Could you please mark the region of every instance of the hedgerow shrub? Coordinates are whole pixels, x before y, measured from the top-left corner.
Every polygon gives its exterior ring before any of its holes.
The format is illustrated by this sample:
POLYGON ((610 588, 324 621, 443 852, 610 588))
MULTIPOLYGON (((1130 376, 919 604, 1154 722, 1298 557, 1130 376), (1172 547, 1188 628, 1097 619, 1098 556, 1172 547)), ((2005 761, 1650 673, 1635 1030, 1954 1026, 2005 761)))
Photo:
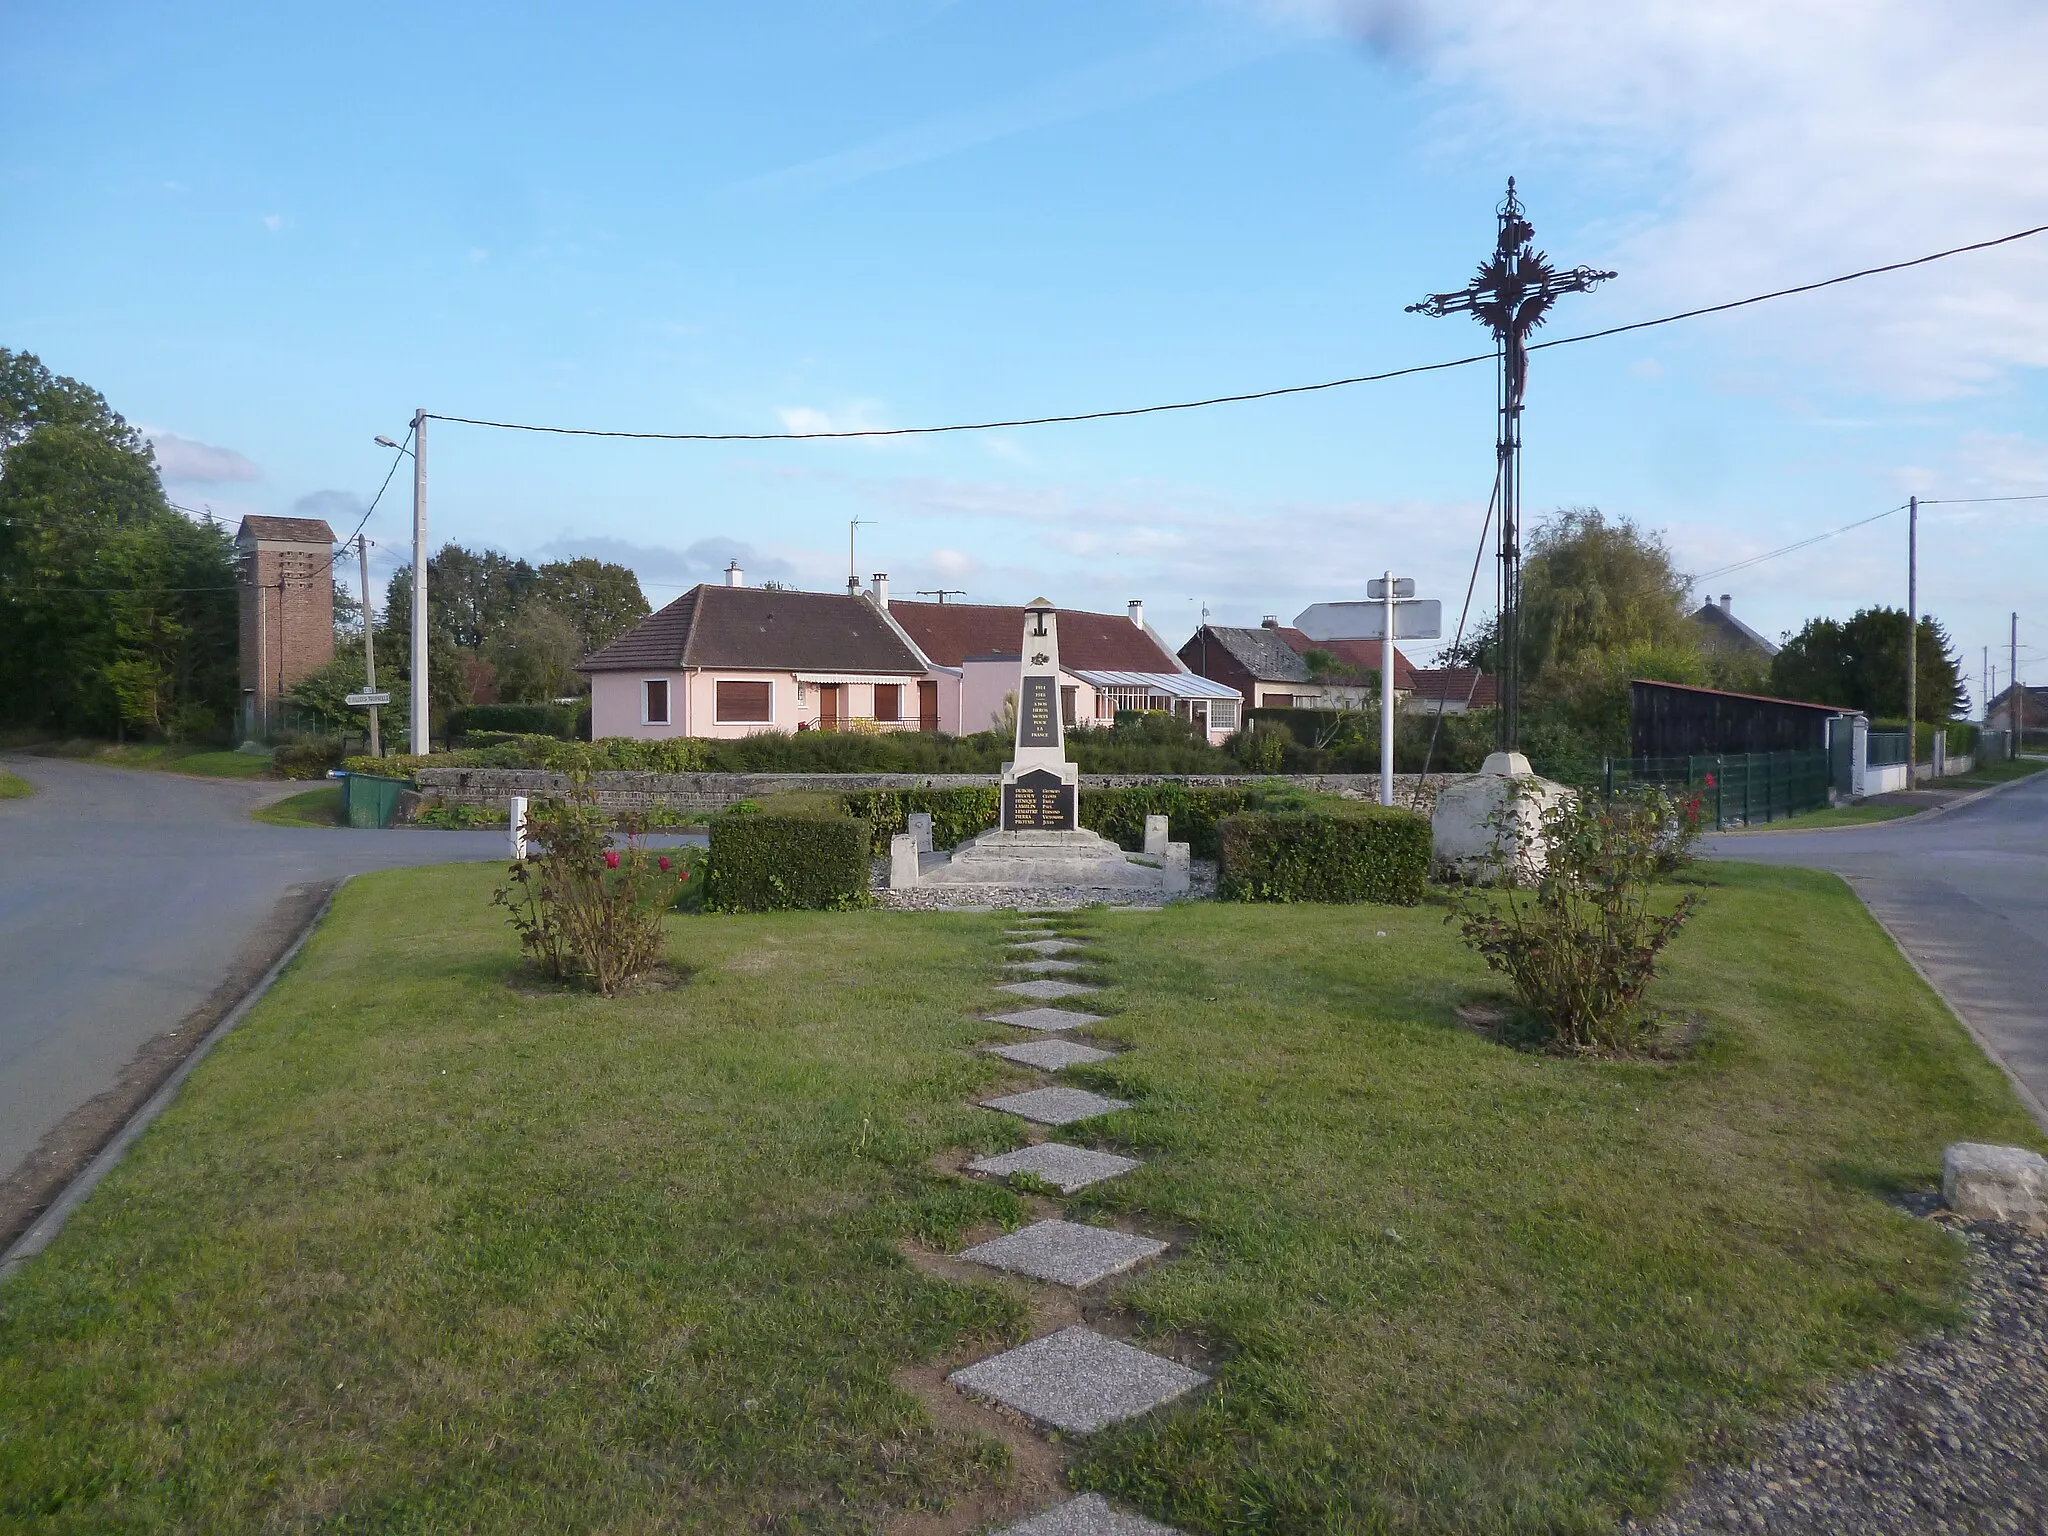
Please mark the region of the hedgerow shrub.
POLYGON ((848 816, 754 813, 719 816, 713 821, 710 836, 710 865, 704 903, 706 910, 728 912, 847 908, 863 904, 867 900, 873 832, 868 822, 848 816))
POLYGON ((871 824, 873 856, 887 856, 891 839, 907 830, 909 814, 928 813, 932 816, 933 847, 946 850, 996 825, 1000 812, 1000 788, 993 786, 940 789, 866 790, 849 792, 841 798, 844 811, 871 824))
POLYGON ((470 706, 453 711, 446 722, 450 737, 470 737, 482 733, 546 736, 566 740, 579 740, 588 737, 589 704, 501 703, 470 706))
POLYGON ((1080 824, 1134 852, 1142 848, 1146 816, 1165 813, 1169 820, 1169 840, 1188 842, 1192 857, 1215 858, 1218 850, 1217 826, 1223 819, 1251 807, 1259 797, 1251 787, 1190 786, 1179 782, 1108 789, 1083 789, 1078 812, 1080 824))
POLYGON ((1416 904, 1421 900, 1432 854, 1431 822, 1404 809, 1360 805, 1339 810, 1245 812, 1220 823, 1219 897, 1238 901, 1416 904))
POLYGON ((281 777, 292 780, 322 779, 332 769, 342 764, 344 755, 342 743, 337 739, 319 739, 293 743, 277 747, 272 758, 273 769, 281 777))

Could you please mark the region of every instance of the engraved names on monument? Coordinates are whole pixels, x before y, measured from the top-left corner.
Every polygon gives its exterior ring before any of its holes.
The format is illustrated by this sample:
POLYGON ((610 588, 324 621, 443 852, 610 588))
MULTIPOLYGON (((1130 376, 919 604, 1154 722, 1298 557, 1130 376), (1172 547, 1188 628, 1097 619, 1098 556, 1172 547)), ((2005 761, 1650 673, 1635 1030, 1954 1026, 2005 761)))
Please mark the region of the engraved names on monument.
POLYGON ((1012 830, 1072 830, 1076 824, 1075 789, 1061 782, 1057 775, 1041 769, 1029 771, 1019 776, 1015 783, 1004 787, 1002 826, 1012 830))
POLYGON ((1047 676, 1024 676, 1020 684, 1018 730, 1016 746, 1061 748, 1057 708, 1057 686, 1054 678, 1047 676))
POLYGON ((1056 832, 1077 830, 1078 771, 1066 758, 1059 686, 1060 671, 1056 613, 1051 603, 1041 597, 1026 607, 1022 635, 1013 762, 1006 764, 1002 776, 1000 829, 1004 831, 1056 832))

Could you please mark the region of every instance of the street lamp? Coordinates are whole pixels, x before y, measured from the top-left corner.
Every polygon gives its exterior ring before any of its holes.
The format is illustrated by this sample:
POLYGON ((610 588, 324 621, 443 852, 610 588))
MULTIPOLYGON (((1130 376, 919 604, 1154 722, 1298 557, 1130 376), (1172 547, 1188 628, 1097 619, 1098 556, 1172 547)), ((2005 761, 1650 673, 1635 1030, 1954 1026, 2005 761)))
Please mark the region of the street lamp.
POLYGON ((426 411, 418 409, 412 419, 412 450, 380 434, 375 443, 407 454, 414 460, 413 568, 410 704, 410 747, 415 754, 426 755, 429 751, 426 531, 426 475, 424 459, 426 411))

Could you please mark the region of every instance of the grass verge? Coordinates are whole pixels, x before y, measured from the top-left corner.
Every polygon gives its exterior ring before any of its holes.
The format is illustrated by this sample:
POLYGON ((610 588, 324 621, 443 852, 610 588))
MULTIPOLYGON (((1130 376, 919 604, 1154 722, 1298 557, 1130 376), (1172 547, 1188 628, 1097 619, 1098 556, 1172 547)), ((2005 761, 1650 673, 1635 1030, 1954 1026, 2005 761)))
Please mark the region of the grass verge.
POLYGON ((251 813, 253 819, 272 825, 287 827, 338 827, 343 825, 342 788, 339 784, 330 784, 296 794, 257 809, 251 813))
POLYGON ((1748 831, 1762 833, 1811 830, 1820 828, 1878 823, 1899 819, 1919 813, 1928 807, 1907 805, 1852 804, 1825 808, 1783 819, 1748 831))
MULTIPOLYGON (((870 912, 672 919, 672 961, 696 968, 680 989, 611 1002, 508 988, 514 945, 485 901, 496 870, 454 866, 357 880, 279 987, 219 1049, 48 1252, 0 1293, 0 1524, 45 1531, 238 1528, 864 1530, 1005 1475, 1001 1448, 933 1422, 889 1381, 896 1367, 992 1349, 1025 1326, 1011 1292, 920 1277, 894 1247, 1021 1215, 1013 1195, 937 1172, 936 1152, 1013 1144, 1015 1123, 966 1107, 1002 1065, 976 1054, 1003 918, 870 912)), ((1183 1252, 1121 1293, 1138 1335, 1172 1335, 1208 1353, 1217 1383, 1184 1405, 1083 1442, 1072 1475, 1188 1530, 1592 1532, 1659 1500, 1691 1457, 1734 1454, 1760 1420, 1796 1410, 1826 1380, 1953 1316, 1959 1250, 1886 1197, 1935 1182, 1942 1145, 1961 1138, 2040 1144, 2006 1086, 1838 881, 1808 872, 1716 864, 1659 994, 1704 1024, 1699 1056, 1678 1066, 1567 1061, 1512 1052, 1458 1026, 1455 1005, 1491 983, 1432 909, 1189 906, 1147 915, 1090 914, 1124 1057, 1072 1075, 1135 1102, 1078 1137, 1133 1149, 1146 1166, 1069 1204, 1183 1236, 1183 1252)))
POLYGON ((1944 780, 1944 784, 1967 788, 1988 787, 2033 775, 2048 768, 2048 758, 2035 757, 2014 759, 1977 765, 1970 774, 1951 780, 1944 780))
POLYGON ((72 740, 42 748, 50 754, 124 766, 219 778, 262 778, 270 776, 272 759, 267 755, 183 744, 159 743, 133 743, 119 744, 86 740, 72 740))
POLYGON ((34 793, 34 786, 23 778, 4 770, 0 770, 0 800, 25 798, 34 793))

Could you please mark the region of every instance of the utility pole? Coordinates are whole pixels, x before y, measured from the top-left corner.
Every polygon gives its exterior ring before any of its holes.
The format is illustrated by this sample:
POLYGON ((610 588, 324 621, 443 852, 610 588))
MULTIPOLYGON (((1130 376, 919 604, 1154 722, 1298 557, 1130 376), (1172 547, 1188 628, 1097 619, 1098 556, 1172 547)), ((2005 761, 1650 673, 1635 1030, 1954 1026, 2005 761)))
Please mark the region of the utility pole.
MULTIPOLYGON (((362 620, 364 626, 365 692, 376 692, 373 620, 367 558, 367 539, 359 532, 356 541, 358 545, 362 620)), ((369 708, 369 748, 371 757, 381 757, 379 707, 372 704, 369 708)))
POLYGON ((1385 572, 1383 586, 1383 637, 1382 655, 1380 745, 1381 751, 1380 804, 1389 807, 1393 806, 1394 752, 1394 656, 1396 580, 1390 569, 1385 572))
POLYGON ((1495 337, 1499 359, 1496 450, 1500 514, 1497 589, 1499 675, 1498 748, 1504 752, 1517 750, 1520 706, 1518 625, 1521 584, 1521 533, 1520 424, 1527 377, 1527 335, 1542 323, 1549 308, 1562 294, 1586 292, 1617 274, 1583 267, 1560 273, 1533 243, 1534 230, 1509 178, 1506 197, 1498 207, 1497 247, 1465 289, 1432 295, 1406 309, 1439 317, 1463 311, 1483 323, 1495 337))
POLYGON ((1912 495, 1909 499, 1909 623, 1907 651, 1907 702, 1909 790, 1917 784, 1917 498, 1912 495))
POLYGON ((426 412, 420 407, 413 418, 414 483, 410 709, 410 752, 424 756, 430 751, 427 544, 426 412))
POLYGON ((2009 703, 2008 716, 2013 735, 2012 755, 2016 760, 2023 747, 2023 717, 2024 697, 2021 690, 2017 665, 2017 611, 2011 615, 2008 691, 2009 703))

